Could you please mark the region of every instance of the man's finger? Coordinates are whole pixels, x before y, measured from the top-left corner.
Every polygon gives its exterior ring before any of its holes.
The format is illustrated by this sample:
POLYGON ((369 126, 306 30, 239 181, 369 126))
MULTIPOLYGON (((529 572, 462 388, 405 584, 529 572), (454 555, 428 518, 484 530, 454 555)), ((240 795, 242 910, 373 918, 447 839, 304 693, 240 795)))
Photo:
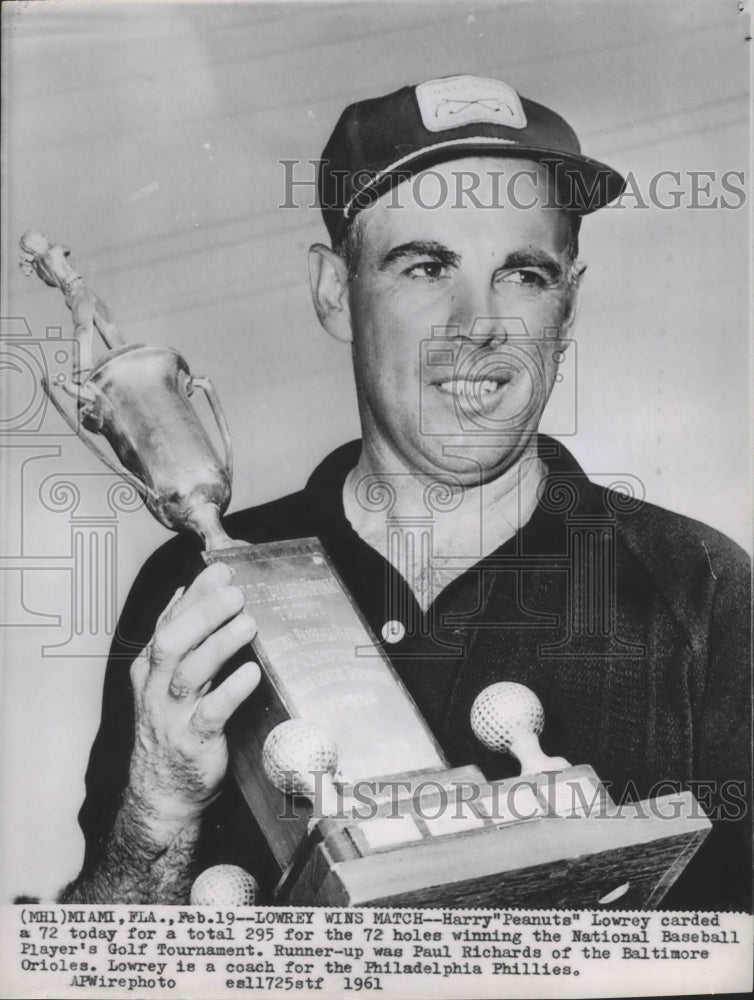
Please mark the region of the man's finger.
POLYGON ((197 599, 191 606, 179 612, 156 631, 152 644, 151 653, 152 666, 158 670, 173 670, 180 659, 195 648, 216 630, 243 608, 245 601, 243 593, 238 587, 225 586, 214 590, 197 599))
POLYGON ((159 616, 155 629, 156 630, 173 618, 180 601, 183 597, 185 593, 185 587, 180 587, 175 592, 167 605, 159 616))
POLYGON ((261 677, 260 667, 255 662, 248 662, 239 667, 219 686, 201 699, 191 719, 190 725, 198 735, 209 738, 220 734, 229 718, 245 699, 256 689, 261 677))
POLYGON ((166 620, 170 620, 193 604, 202 597, 221 587, 226 586, 232 583, 232 571, 225 563, 217 562, 206 567, 180 595, 178 599, 174 597, 165 612, 170 611, 166 620))
POLYGON ((181 700, 191 696, 198 696, 203 688, 234 653, 251 640, 257 631, 256 623, 252 617, 242 612, 212 634, 192 652, 179 662, 170 680, 168 692, 174 699, 181 700))

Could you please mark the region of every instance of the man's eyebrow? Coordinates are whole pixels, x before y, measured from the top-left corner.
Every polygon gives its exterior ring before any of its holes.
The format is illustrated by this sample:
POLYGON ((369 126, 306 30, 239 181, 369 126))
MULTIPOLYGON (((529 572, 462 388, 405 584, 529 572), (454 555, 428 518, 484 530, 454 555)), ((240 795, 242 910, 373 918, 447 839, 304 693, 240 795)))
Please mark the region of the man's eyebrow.
POLYGON ((524 250, 511 252, 506 258, 501 269, 509 270, 536 267, 546 272, 550 279, 557 280, 563 276, 564 270, 562 266, 556 259, 546 252, 535 248, 528 248, 524 250))
POLYGON ((379 260, 378 270, 386 270, 390 265, 399 260, 414 257, 430 257, 434 260, 446 266, 456 266, 460 261, 460 256, 442 244, 435 241, 425 241, 419 240, 409 242, 393 247, 379 260))

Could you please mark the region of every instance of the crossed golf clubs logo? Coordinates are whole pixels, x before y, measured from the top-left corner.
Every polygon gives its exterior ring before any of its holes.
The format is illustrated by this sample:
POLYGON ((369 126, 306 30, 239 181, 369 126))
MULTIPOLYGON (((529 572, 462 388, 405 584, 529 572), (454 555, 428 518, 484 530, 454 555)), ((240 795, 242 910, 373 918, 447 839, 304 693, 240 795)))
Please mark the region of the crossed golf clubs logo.
POLYGON ((505 107, 513 118, 514 116, 514 110, 506 103, 500 103, 496 98, 460 99, 453 99, 447 98, 440 101, 435 110, 435 117, 439 117, 441 107, 448 105, 460 105, 460 107, 446 109, 448 115, 457 115, 476 105, 487 111, 498 113, 505 107))

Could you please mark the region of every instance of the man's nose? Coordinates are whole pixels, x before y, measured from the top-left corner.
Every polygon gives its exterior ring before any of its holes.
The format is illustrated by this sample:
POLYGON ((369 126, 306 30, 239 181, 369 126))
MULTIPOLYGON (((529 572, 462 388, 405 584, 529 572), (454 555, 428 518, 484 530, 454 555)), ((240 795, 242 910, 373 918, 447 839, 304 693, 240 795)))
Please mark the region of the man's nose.
POLYGON ((490 289, 482 287, 464 289, 464 293, 456 299, 450 320, 454 335, 471 341, 478 345, 483 345, 495 343, 500 344, 505 343, 508 337, 505 319, 501 315, 496 315, 494 298, 490 289))
POLYGON ((499 316, 476 316, 466 336, 471 341, 479 345, 499 345, 505 343, 508 338, 506 324, 503 318, 499 316))

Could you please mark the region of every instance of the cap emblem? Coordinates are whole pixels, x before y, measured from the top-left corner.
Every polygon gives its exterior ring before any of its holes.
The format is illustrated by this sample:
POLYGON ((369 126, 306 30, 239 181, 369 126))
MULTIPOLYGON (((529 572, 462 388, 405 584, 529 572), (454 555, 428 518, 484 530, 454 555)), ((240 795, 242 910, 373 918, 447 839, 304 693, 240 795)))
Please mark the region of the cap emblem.
POLYGON ((527 120, 518 94, 510 85, 498 80, 467 75, 431 80, 418 85, 415 91, 424 127, 431 132, 438 132, 480 122, 520 129, 527 127, 527 120))

